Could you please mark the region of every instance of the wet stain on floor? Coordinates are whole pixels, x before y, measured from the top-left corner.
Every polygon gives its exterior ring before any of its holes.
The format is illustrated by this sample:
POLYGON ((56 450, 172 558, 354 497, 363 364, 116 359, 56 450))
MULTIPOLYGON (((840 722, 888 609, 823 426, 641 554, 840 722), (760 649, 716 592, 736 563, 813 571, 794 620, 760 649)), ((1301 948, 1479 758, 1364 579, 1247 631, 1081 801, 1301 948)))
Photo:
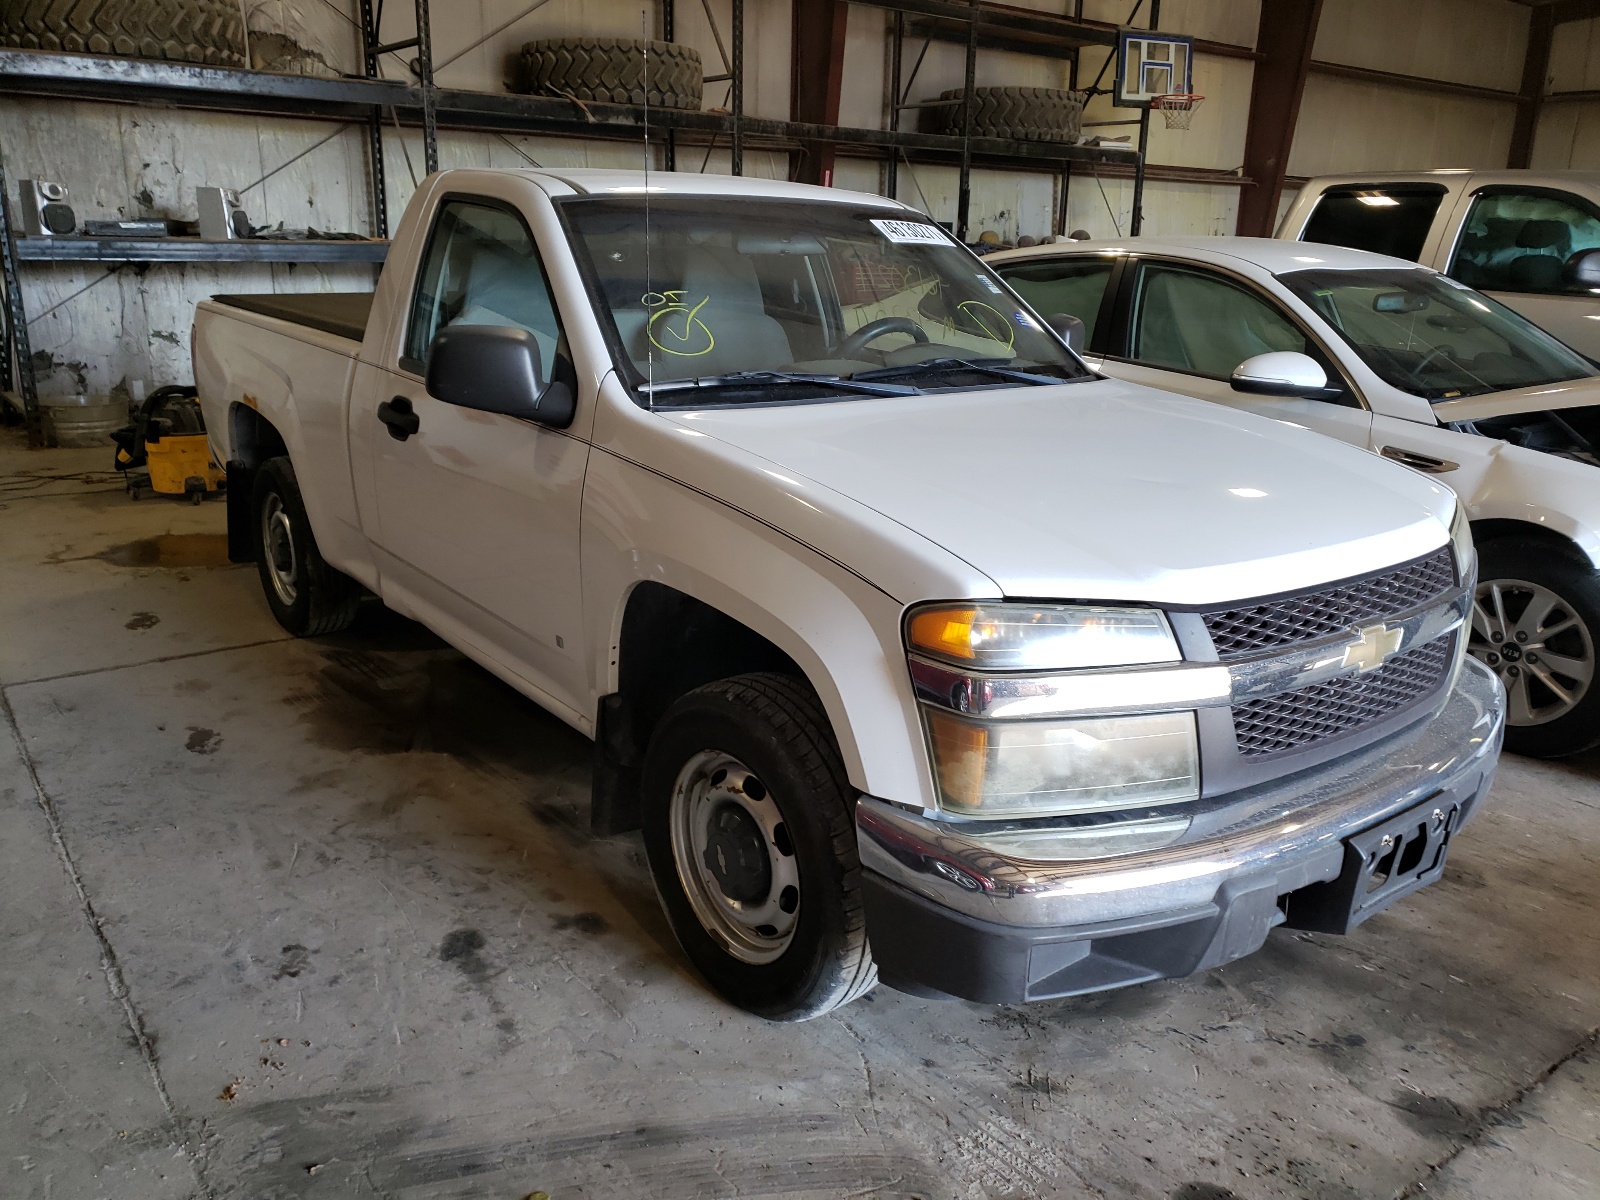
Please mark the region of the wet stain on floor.
POLYGON ((130 631, 140 631, 150 629, 160 623, 160 618, 154 613, 146 611, 136 612, 123 626, 130 631))
POLYGON ((214 754, 220 747, 222 737, 216 731, 200 727, 190 726, 188 730, 189 736, 186 741, 185 748, 192 753, 203 755, 214 754))
POLYGON ((220 567, 229 565, 226 534, 189 533, 185 534, 164 534, 119 545, 86 557, 122 567, 175 569, 205 567, 220 567))

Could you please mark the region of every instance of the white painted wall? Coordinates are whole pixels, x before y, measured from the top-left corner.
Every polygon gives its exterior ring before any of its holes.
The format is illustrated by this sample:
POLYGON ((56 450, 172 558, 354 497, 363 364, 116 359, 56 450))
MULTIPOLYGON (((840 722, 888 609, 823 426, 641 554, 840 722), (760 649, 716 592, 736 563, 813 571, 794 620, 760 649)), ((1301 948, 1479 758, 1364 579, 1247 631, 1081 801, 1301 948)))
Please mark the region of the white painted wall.
MULTIPOLYGON (((1434 93, 1313 73, 1307 83, 1288 168, 1289 174, 1305 176, 1348 171, 1459 167, 1504 168, 1516 110, 1511 100, 1434 93)), ((1313 52, 1315 60, 1515 92, 1519 86, 1527 41, 1529 9, 1509 0, 1325 0, 1313 52)))
MULTIPOLYGON (((369 232, 364 132, 320 123, 52 101, 6 101, 0 136, 12 178, 39 176, 66 181, 80 216, 153 215, 193 218, 195 186, 213 184, 242 188, 253 222, 369 232)), ((195 300, 218 291, 357 289, 371 283, 367 267, 153 265, 136 269, 36 264, 24 269, 33 344, 54 362, 83 364, 45 372, 44 391, 105 391, 126 378, 155 385, 188 378, 188 325, 195 300)), ((1313 77, 1289 170, 1297 174, 1380 166, 1499 165, 1510 133, 1510 106, 1313 77)), ((1319 58, 1515 88, 1528 16, 1511 0, 1327 0, 1316 49, 1319 58)), ((434 52, 444 86, 498 90, 521 43, 537 36, 638 36, 651 0, 554 0, 498 31, 528 0, 434 0, 434 52)), ((1253 67, 1249 60, 1201 53, 1195 59, 1195 87, 1208 98, 1185 134, 1153 121, 1150 158, 1160 164, 1229 170, 1240 167, 1253 67)), ((441 165, 639 165, 639 149, 624 143, 449 133, 441 138, 441 165)), ((358 69, 354 0, 244 0, 252 31, 285 33, 345 72, 358 69)), ((979 170, 973 176, 973 227, 1010 237, 1047 234, 1059 203, 1059 180, 1050 174, 979 170)), ((888 15, 878 9, 853 4, 848 11, 841 122, 873 128, 887 124, 888 15)), ((791 9, 786 0, 747 0, 747 106, 752 115, 788 116, 791 9)), ((1150 181, 1144 198, 1147 233, 1231 233, 1239 196, 1232 185, 1150 181)), ((1213 41, 1251 46, 1259 22, 1260 0, 1164 0, 1161 27, 1213 41)), ((1132 180, 1078 170, 1068 192, 1068 226, 1101 235, 1127 232, 1132 180)), ((1535 154, 1559 165, 1600 165, 1600 105, 1552 105, 1541 127, 1535 154)), ((1562 26, 1552 58, 1552 88, 1600 88, 1600 21, 1562 26)), ((1067 63, 1036 56, 981 51, 979 85, 1068 86, 1067 63)), ((955 216, 956 171, 927 166, 900 171, 900 198, 946 221, 955 216)), ((387 136, 390 221, 397 218, 422 170, 420 134, 387 136)), ((961 48, 935 44, 912 89, 911 100, 927 99, 961 83, 961 48)), ((701 4, 677 0, 678 39, 698 48, 709 74, 723 67, 701 4)), ((840 158, 837 185, 881 191, 884 171, 876 161, 840 158)), ((1085 16, 1113 23, 1126 21, 1131 0, 1084 0, 1085 16)), ((728 152, 680 152, 680 170, 727 171, 728 152)), ((775 178, 788 172, 785 155, 747 152, 746 171, 775 178)), ((382 34, 392 40, 409 34, 409 5, 396 0, 382 34)), ((1137 116, 1101 98, 1090 105, 1089 120, 1137 116)), ((1080 84, 1092 81, 1104 55, 1090 49, 1081 56, 1080 84)), ((1043 12, 1068 12, 1072 0, 1012 0, 1043 12)), ((724 105, 726 84, 707 85, 706 108, 724 105)), ((405 76, 404 54, 384 59, 385 75, 405 76)), ((730 0, 709 0, 726 35, 730 0)))
MULTIPOLYGON (((1600 100, 1546 103, 1541 110, 1532 153, 1531 167, 1544 170, 1575 169, 1600 170, 1600 100)), ((1559 24, 1553 35, 1546 92, 1600 91, 1600 19, 1559 24)))

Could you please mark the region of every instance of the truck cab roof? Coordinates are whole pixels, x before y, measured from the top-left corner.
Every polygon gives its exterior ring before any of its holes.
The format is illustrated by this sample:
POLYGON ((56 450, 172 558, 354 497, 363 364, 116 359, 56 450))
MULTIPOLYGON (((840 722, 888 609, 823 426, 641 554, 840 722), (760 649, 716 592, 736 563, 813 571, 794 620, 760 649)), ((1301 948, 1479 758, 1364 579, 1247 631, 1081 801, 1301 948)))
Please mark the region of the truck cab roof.
POLYGON ((647 192, 652 195, 681 196, 709 195, 800 200, 867 205, 904 211, 908 207, 894 200, 871 194, 772 179, 678 172, 581 168, 530 168, 505 171, 533 179, 551 195, 639 195, 647 192))

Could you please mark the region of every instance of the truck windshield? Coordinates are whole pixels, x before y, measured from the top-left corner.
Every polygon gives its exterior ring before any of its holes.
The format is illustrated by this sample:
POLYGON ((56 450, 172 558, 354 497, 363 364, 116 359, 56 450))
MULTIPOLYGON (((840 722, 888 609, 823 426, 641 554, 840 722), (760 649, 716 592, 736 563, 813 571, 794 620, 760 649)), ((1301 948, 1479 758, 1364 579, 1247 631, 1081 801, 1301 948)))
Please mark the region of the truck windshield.
POLYGON ((936 390, 1039 386, 1093 376, 999 279, 935 225, 914 213, 845 204, 699 196, 650 197, 648 230, 643 197, 572 199, 560 207, 623 380, 653 406, 764 403, 893 395, 936 390))
POLYGON ((1284 274, 1278 278, 1331 325, 1383 381, 1403 391, 1434 401, 1542 385, 1600 374, 1586 359, 1508 308, 1444 276, 1418 269, 1340 270, 1314 269, 1284 274))

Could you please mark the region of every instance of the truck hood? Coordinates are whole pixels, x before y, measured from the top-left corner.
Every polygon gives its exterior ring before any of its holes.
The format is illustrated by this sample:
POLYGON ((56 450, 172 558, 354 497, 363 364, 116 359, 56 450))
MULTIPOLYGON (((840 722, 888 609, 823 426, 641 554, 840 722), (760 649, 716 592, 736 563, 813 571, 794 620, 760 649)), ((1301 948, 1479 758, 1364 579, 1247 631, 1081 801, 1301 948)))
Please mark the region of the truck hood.
POLYGON ((1432 409, 1436 417, 1441 423, 1488 418, 1593 405, 1600 405, 1600 376, 1599 376, 1433 403, 1432 409))
MULTIPOLYGON (((1404 468, 1305 429, 1119 381, 1102 379, 1078 384, 755 408, 661 413, 671 421, 776 467, 866 506, 940 546, 985 575, 1007 596, 1202 605, 1297 590, 1382 568, 1432 551, 1445 541, 1454 501, 1448 489, 1404 468)), ((836 552, 854 571, 873 579, 872 541, 839 534, 836 552)))

